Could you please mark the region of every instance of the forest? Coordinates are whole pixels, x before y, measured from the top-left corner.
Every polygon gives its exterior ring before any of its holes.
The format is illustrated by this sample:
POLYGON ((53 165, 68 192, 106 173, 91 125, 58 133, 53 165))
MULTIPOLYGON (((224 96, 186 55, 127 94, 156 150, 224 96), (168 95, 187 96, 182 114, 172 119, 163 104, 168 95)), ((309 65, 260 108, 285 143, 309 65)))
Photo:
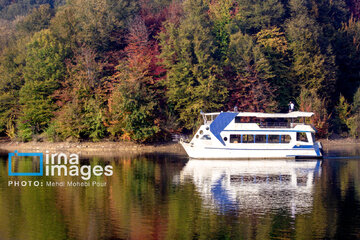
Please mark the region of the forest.
POLYGON ((331 136, 359 138, 360 131, 360 2, 356 0, 65 0, 0 0, 0 136, 19 141, 100 141, 104 139, 114 141, 152 142, 169 140, 172 133, 191 133, 201 120, 199 114, 201 110, 205 112, 232 110, 236 105, 240 111, 287 112, 289 100, 295 102, 296 110, 315 112, 311 122, 317 130, 318 137, 323 138, 331 136))

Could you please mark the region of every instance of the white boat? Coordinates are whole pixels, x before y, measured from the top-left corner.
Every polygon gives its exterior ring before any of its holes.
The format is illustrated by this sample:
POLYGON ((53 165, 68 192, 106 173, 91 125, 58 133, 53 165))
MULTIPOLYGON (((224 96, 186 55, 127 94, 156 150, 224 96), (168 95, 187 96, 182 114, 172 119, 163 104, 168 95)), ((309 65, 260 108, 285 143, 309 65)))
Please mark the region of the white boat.
POLYGON ((315 141, 315 130, 310 124, 306 124, 305 118, 309 118, 315 114, 311 112, 300 112, 297 111, 289 113, 266 113, 244 112, 232 112, 202 113, 204 122, 195 134, 191 141, 179 140, 190 158, 203 159, 226 159, 275 158, 322 158, 322 148, 321 143, 315 141))

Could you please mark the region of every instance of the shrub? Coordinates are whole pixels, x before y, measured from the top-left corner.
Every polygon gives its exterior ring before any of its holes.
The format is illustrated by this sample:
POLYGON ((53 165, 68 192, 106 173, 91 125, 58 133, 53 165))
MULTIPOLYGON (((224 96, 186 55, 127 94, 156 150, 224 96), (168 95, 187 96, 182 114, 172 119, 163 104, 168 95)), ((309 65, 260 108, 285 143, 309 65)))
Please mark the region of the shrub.
POLYGON ((314 112, 314 116, 309 120, 310 122, 315 128, 317 130, 316 135, 317 137, 324 138, 329 136, 329 120, 331 116, 327 111, 325 105, 325 101, 324 99, 320 99, 315 92, 316 91, 311 91, 307 89, 303 88, 301 91, 298 101, 299 103, 299 110, 301 111, 314 112))
POLYGON ((351 115, 351 105, 348 103, 347 102, 343 95, 340 95, 338 104, 335 108, 335 113, 336 115, 333 122, 334 127, 337 132, 340 133, 341 136, 347 136, 349 129, 349 119, 351 115))

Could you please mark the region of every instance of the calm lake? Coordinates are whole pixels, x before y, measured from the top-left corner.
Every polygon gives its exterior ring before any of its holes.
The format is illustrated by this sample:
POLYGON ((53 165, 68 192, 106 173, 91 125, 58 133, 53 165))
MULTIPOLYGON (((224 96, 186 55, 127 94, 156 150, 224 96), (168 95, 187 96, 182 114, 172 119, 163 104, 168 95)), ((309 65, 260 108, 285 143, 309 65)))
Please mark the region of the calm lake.
MULTIPOLYGON (((326 152, 327 158, 323 160, 294 161, 290 160, 221 161, 191 160, 181 155, 152 154, 127 157, 91 157, 81 158, 80 165, 112 165, 114 172, 112 176, 92 176, 87 183, 91 186, 67 186, 67 181, 84 182, 80 177, 64 176, 48 177, 8 176, 8 156, 4 154, 0 155, 0 239, 47 239, 271 239, 360 239, 360 148, 353 147, 348 149, 337 148, 326 152), (44 186, 9 186, 9 181, 40 181, 44 186), (65 186, 47 186, 46 182, 58 183, 64 182, 65 186), (96 186, 91 185, 96 182, 96 186)), ((23 160, 16 168, 34 167, 32 161, 23 160)))

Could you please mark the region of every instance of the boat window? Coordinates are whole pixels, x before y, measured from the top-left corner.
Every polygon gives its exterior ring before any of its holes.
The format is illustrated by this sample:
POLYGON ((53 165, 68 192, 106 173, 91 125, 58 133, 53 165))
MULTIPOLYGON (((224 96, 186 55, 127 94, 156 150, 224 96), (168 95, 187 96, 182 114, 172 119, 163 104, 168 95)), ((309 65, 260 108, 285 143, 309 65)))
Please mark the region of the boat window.
POLYGON ((196 135, 196 138, 199 138, 199 135, 196 135))
POLYGON ((224 137, 223 140, 226 141, 229 139, 226 137, 224 137))
POLYGON ((258 143, 266 143, 266 135, 256 135, 255 138, 255 142, 258 143))
POLYGON ((241 143, 241 135, 230 135, 230 143, 241 143))
POLYGON ((211 139, 210 135, 206 135, 208 134, 204 135, 200 138, 203 140, 211 140, 211 139))
POLYGON ((308 140, 305 132, 297 132, 297 139, 296 137, 297 141, 309 142, 308 141, 308 140))
POLYGON ((269 135, 268 138, 268 143, 279 143, 280 141, 280 135, 269 135))
POLYGON ((241 123, 241 117, 235 117, 235 123, 241 123))
POLYGON ((203 134, 203 130, 200 130, 199 134, 200 133, 201 136, 203 134))
POLYGON ((242 142, 243 143, 254 143, 254 135, 243 135, 242 142))
POLYGON ((291 136, 289 135, 281 135, 281 143, 287 144, 285 143, 290 143, 291 139, 291 136))

